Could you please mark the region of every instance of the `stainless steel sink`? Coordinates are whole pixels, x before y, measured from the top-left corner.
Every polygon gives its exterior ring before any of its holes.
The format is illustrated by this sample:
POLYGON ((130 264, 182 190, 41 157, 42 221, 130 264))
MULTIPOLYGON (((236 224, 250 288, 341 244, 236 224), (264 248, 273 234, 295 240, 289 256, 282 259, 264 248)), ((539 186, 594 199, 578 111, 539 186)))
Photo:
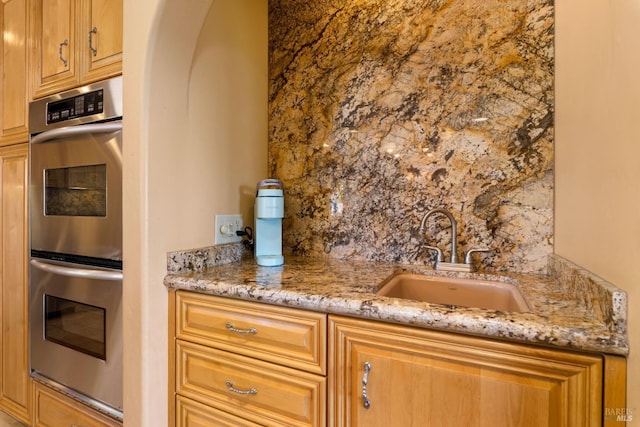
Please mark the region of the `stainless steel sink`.
POLYGON ((376 294, 383 296, 446 305, 482 308, 510 312, 530 312, 530 307, 517 286, 507 282, 477 279, 434 276, 406 273, 400 273, 392 276, 383 282, 376 294))

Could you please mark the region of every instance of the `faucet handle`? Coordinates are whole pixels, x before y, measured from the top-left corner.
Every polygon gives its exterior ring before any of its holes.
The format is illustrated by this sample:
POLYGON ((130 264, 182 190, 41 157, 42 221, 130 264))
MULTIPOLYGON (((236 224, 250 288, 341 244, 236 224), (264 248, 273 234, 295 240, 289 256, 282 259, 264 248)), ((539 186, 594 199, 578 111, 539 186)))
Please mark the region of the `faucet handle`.
POLYGON ((467 264, 471 264, 471 257, 472 253, 481 252, 488 252, 492 251, 492 249, 486 248, 474 248, 469 250, 468 250, 465 255, 464 263, 467 264))
POLYGON ((438 248, 433 246, 425 245, 424 247, 428 249, 428 250, 435 251, 437 254, 437 262, 442 262, 443 260, 443 255, 442 251, 438 248))

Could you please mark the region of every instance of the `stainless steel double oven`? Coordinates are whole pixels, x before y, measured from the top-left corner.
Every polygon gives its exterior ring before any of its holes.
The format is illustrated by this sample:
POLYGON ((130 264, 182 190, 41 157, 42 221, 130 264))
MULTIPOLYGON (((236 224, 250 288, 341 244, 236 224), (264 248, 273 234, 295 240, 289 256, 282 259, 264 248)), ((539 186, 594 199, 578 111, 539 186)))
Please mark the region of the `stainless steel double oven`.
POLYGON ((122 416, 122 78, 115 78, 32 102, 29 109, 30 143, 30 264, 29 268, 30 302, 31 371, 33 376, 118 418, 122 416))

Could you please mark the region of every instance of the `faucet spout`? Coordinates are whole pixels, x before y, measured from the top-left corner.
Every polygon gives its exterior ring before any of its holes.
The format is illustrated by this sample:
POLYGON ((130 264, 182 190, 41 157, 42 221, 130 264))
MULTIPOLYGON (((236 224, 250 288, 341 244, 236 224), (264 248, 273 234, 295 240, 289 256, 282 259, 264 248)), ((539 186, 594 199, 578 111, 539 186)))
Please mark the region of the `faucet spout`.
POLYGON ((451 224, 451 246, 450 263, 454 264, 457 263, 457 224, 454 218, 450 212, 444 209, 437 208, 431 210, 424 215, 421 222, 420 229, 421 233, 425 231, 426 227, 427 220, 432 216, 436 214, 441 214, 447 217, 451 224))

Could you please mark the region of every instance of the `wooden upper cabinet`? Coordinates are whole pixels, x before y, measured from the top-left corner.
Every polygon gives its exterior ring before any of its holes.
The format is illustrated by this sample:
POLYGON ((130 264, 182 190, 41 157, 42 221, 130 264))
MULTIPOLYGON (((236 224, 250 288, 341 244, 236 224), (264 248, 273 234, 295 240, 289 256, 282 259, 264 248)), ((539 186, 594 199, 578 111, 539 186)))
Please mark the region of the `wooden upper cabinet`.
POLYGON ((84 82, 101 80, 121 73, 123 37, 123 7, 122 0, 85 0, 83 4, 82 16, 83 22, 82 28, 84 29, 87 43, 82 54, 82 78, 84 82))
POLYGON ((2 36, 0 70, 2 84, 0 88, 0 145, 9 145, 28 141, 28 84, 27 80, 28 68, 27 42, 28 38, 28 7, 27 0, 3 0, 0 4, 0 23, 2 36))
POLYGON ((33 97, 37 98, 75 86, 77 81, 76 32, 75 24, 76 4, 75 0, 33 0, 32 4, 31 17, 31 31, 33 44, 32 55, 33 97))
POLYGON ((120 74, 122 59, 122 0, 32 0, 31 19, 31 33, 33 42, 32 73, 32 95, 34 99, 120 74))

